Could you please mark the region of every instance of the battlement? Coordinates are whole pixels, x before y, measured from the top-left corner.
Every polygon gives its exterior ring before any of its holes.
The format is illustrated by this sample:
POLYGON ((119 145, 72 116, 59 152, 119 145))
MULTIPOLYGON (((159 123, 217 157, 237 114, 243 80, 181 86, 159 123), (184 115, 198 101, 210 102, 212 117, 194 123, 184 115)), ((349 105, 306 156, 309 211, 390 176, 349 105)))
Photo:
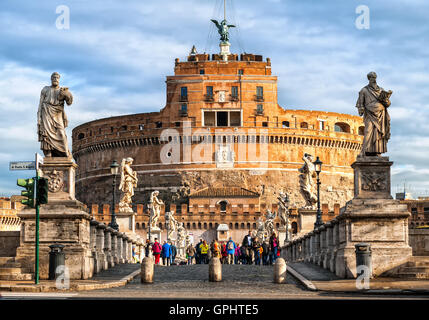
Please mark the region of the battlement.
POLYGON ((21 222, 19 217, 17 215, 20 210, 25 207, 17 198, 20 197, 14 197, 10 198, 2 197, 0 200, 0 231, 19 231, 21 222))

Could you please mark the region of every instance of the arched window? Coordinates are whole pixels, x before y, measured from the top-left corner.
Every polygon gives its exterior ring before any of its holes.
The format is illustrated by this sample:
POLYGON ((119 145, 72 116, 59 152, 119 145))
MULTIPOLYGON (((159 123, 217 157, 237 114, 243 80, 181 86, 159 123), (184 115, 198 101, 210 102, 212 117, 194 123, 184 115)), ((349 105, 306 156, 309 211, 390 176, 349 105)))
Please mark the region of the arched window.
POLYGON ((338 122, 336 123, 335 124, 335 131, 337 132, 341 132, 350 133, 350 126, 346 123, 342 122, 338 122))
POLYGON ((136 223, 136 229, 140 229, 140 224, 138 223, 136 223))
POLYGON ((222 211, 226 211, 227 206, 228 202, 225 200, 223 200, 219 202, 220 206, 220 210, 222 211))
POLYGON ((300 125, 301 128, 304 129, 308 129, 308 123, 306 122, 302 122, 300 125))
POLYGON ((298 230, 298 227, 297 222, 292 222, 291 226, 292 228, 292 232, 293 234, 297 234, 298 230))
POLYGON ((85 134, 83 133, 79 133, 78 138, 78 140, 82 140, 85 136, 85 134))

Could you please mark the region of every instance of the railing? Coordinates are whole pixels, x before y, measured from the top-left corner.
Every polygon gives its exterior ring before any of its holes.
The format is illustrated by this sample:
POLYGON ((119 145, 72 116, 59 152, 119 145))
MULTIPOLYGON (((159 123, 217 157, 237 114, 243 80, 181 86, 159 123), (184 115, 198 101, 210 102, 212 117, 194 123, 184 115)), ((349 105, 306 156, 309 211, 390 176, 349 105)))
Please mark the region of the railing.
POLYGON ((145 249, 145 245, 142 239, 138 236, 133 237, 124 233, 116 231, 105 224, 91 219, 90 224, 90 245, 94 266, 94 274, 112 267, 118 264, 141 262, 144 256, 145 249), (133 257, 133 246, 135 255, 133 257))

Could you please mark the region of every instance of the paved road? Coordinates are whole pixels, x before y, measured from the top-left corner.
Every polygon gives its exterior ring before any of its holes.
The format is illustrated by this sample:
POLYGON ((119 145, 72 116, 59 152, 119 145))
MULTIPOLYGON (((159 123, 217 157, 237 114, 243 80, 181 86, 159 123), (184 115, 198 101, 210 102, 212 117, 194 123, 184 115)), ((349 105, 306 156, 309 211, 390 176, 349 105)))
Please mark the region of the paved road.
POLYGON ((287 283, 283 284, 277 284, 273 283, 273 266, 239 265, 222 265, 222 282, 214 283, 208 281, 208 265, 187 265, 183 266, 171 266, 167 267, 159 266, 155 266, 154 284, 142 284, 139 275, 125 287, 102 290, 98 290, 91 292, 79 292, 80 297, 99 296, 104 295, 112 297, 137 297, 160 298, 241 298, 259 299, 269 297, 283 297, 293 295, 297 296, 302 295, 314 295, 314 293, 307 291, 291 276, 287 276, 287 283))

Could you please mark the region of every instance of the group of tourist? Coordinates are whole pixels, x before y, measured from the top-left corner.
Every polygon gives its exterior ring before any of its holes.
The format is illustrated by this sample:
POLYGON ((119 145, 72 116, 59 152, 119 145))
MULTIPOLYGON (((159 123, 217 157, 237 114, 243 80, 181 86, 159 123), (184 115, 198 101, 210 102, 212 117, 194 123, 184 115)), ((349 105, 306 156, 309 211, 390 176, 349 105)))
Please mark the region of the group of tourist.
MULTIPOLYGON (((154 263, 156 264, 160 264, 160 257, 162 260, 162 264, 167 266, 175 263, 175 261, 177 254, 177 249, 175 245, 170 241, 164 241, 163 246, 159 243, 157 238, 155 238, 153 243, 152 246, 152 252, 155 260, 154 263)), ((145 254, 145 256, 149 256, 150 244, 149 238, 146 243, 145 254)))
POLYGON ((261 241, 256 237, 252 237, 250 231, 244 238, 240 246, 239 242, 234 242, 230 236, 228 241, 219 243, 217 240, 213 240, 210 245, 204 240, 202 239, 194 246, 190 244, 186 250, 188 264, 193 264, 195 259, 195 264, 207 264, 212 257, 219 258, 222 264, 245 264, 268 265, 272 265, 280 255, 279 240, 275 233, 272 234, 268 241, 261 241))
MULTIPOLYGON (((280 255, 279 241, 277 236, 274 232, 267 241, 262 241, 256 236, 253 238, 250 231, 243 239, 242 243, 234 242, 231 236, 228 241, 220 242, 213 240, 209 245, 206 240, 201 239, 195 246, 191 244, 186 248, 186 256, 187 264, 208 264, 211 258, 219 258, 222 264, 245 264, 268 265, 272 265, 280 255)), ((160 264, 162 258, 162 264, 167 266, 174 264, 177 254, 177 249, 173 242, 165 240, 161 246, 156 237, 153 244, 147 240, 145 251, 145 256, 149 256, 151 250, 156 264, 160 264)))

